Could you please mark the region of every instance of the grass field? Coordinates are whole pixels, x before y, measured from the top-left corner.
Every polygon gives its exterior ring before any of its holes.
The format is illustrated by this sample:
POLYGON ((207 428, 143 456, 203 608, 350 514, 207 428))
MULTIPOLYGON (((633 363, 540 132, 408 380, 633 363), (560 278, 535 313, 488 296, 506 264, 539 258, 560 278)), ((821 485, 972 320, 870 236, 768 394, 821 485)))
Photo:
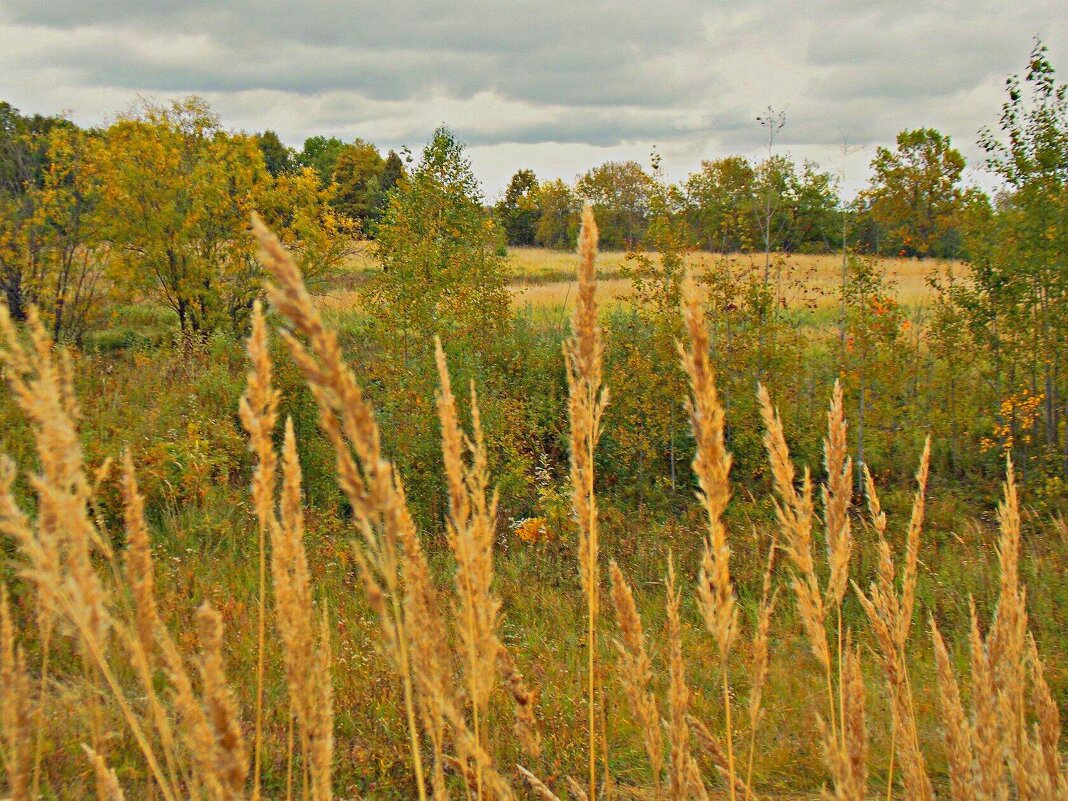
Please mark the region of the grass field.
MULTIPOLYGON (((517 307, 529 306, 533 309, 574 307, 575 273, 579 258, 575 252, 533 248, 509 248, 506 263, 513 300, 517 307)), ((790 286, 786 293, 789 298, 820 307, 835 305, 837 289, 840 285, 842 264, 840 255, 776 254, 772 258, 781 265, 783 281, 790 286)), ((950 272, 959 274, 961 263, 932 259, 879 258, 877 262, 894 288, 899 301, 908 306, 920 306, 933 296, 928 278, 950 272)), ((626 303, 631 293, 631 281, 621 275, 626 265, 626 252, 613 251, 598 254, 599 288, 601 302, 606 308, 626 303)), ((764 254, 716 254, 694 251, 687 259, 695 275, 727 266, 738 273, 763 271, 764 254)), ((344 288, 329 292, 324 298, 326 305, 336 309, 349 308, 357 302, 357 293, 350 288, 376 267, 370 243, 349 261, 350 279, 343 282, 344 288)))
MULTIPOLYGON (((760 724, 749 721, 766 554, 780 535, 767 472, 746 467, 742 416, 729 444, 737 461, 726 520, 741 635, 724 672, 703 621, 698 585, 708 519, 689 479, 676 486, 661 472, 632 496, 619 480, 645 479, 625 471, 646 416, 621 413, 637 397, 664 403, 641 382, 660 383, 660 364, 648 375, 610 351, 604 379, 612 392, 598 453, 598 531, 603 605, 591 635, 577 562, 580 535, 570 511, 574 489, 567 476, 566 411, 560 345, 577 292, 572 254, 522 248, 509 253, 510 282, 520 318, 526 304, 554 323, 509 341, 511 360, 497 373, 455 372, 457 387, 475 378, 487 424, 500 440, 490 473, 474 480, 470 508, 497 485, 500 504, 480 514, 480 552, 492 557, 493 574, 483 596, 501 607, 497 635, 534 691, 533 710, 541 750, 526 751, 503 684, 482 707, 482 735, 502 770, 518 789, 517 761, 560 790, 586 772, 589 654, 597 658, 604 747, 599 753, 616 799, 667 798, 643 788, 657 785, 626 684, 607 563, 617 562, 643 619, 651 688, 666 720, 675 683, 688 684, 687 713, 755 753, 751 780, 763 799, 814 798, 830 782, 818 720, 837 713, 826 697, 843 657, 827 672, 812 652, 792 577, 799 569, 783 546, 772 578, 780 601, 769 621, 760 724), (681 620, 674 635, 665 602, 665 576, 670 558, 681 588, 681 620), (541 519, 550 535, 528 542, 513 523, 541 519)), ((234 698, 219 707, 239 709, 244 740, 239 761, 248 769, 256 731, 262 729, 264 798, 282 798, 309 759, 307 743, 293 747, 291 735, 303 727, 288 702, 302 696, 287 668, 276 593, 258 574, 260 555, 277 552, 257 543, 257 512, 273 517, 271 498, 257 507, 248 496, 253 465, 238 409, 250 363, 240 342, 222 335, 170 349, 176 321, 158 307, 132 306, 111 333, 112 346, 72 353, 87 471, 131 445, 145 509, 130 503, 119 478, 102 483, 99 504, 73 506, 94 536, 110 521, 115 540, 150 537, 157 600, 150 604, 193 664, 199 658, 192 609, 208 601, 226 627, 224 654, 234 698), (257 672, 264 661, 262 721, 259 727, 257 672)), ((292 415, 303 479, 304 518, 290 520, 307 562, 306 616, 327 610, 334 717, 330 776, 337 798, 416 799, 414 752, 431 759, 431 747, 410 748, 403 687, 362 588, 362 525, 334 488, 335 447, 317 427, 317 408, 287 350, 276 340, 271 350, 282 415, 292 415)), ((950 641, 953 669, 966 676, 972 600, 985 626, 1002 600, 999 553, 1007 547, 992 512, 1000 470, 958 483, 938 465, 933 471, 919 555, 908 581, 916 609, 912 647, 897 660, 908 668, 909 713, 936 789, 948 793, 950 764, 943 741, 939 680, 929 629, 934 620, 950 641)), ((445 485, 434 480, 441 437, 433 397, 439 383, 375 352, 383 340, 361 323, 355 286, 374 266, 367 253, 354 260, 346 288, 326 296, 345 354, 382 421, 382 453, 395 460, 419 519, 432 588, 447 620, 428 619, 433 643, 448 645, 449 690, 467 709, 468 690, 454 688, 468 668, 457 647, 463 622, 451 597, 459 557, 446 546, 445 485)), ((120 711, 65 637, 53 646, 50 673, 33 672, 44 660, 32 594, 12 561, 0 566, 0 582, 14 587, 14 639, 29 653, 30 672, 19 681, 39 683, 40 747, 33 733, 23 734, 25 764, 39 747, 43 798, 89 798, 88 766, 72 757, 87 740, 104 753, 130 798, 159 797, 120 711)), ((1052 696, 1063 700, 1068 682, 1064 630, 1055 611, 1068 603, 1068 532, 1061 518, 1027 504, 1013 548, 1052 696)), ((869 616, 852 590, 822 626, 838 646, 859 646, 867 695, 867 797, 903 797, 900 746, 869 616)), ((48 420, 69 432, 57 388, 44 386, 53 399, 0 394, 0 446, 29 471, 42 452, 18 404, 51 403, 48 420)), ((886 532, 894 559, 906 559, 914 486, 870 447, 890 525, 886 532)), ((880 579, 881 534, 858 498, 852 508, 851 578, 863 589, 880 579)), ((786 260, 803 293, 831 307, 841 264, 834 256, 797 256, 786 260)), ((827 414, 818 375, 792 404, 780 393, 793 452, 802 453, 806 427, 823 427, 827 414)), ((142 685, 134 662, 139 647, 134 635, 108 653, 124 694, 148 724, 145 702, 171 674, 142 685)), ((880 262, 906 304, 921 304, 931 296, 926 277, 953 265, 889 259, 880 262)), ((101 558, 95 569, 107 587, 118 630, 130 625, 124 567, 101 558)), ((606 253, 598 296, 607 306, 625 304, 630 289, 620 253, 606 253)), ((692 255, 694 270, 761 268, 760 258, 692 255)), ((700 756, 711 798, 726 798, 714 763, 700 756)), ((905 430, 893 429, 910 472, 918 455, 905 430)), ((812 547, 822 575, 827 532, 818 523, 812 547)), ((823 482, 822 453, 797 456, 823 482)), ((460 798, 465 778, 450 768, 449 786, 460 798)), ((32 375, 58 376, 44 355, 32 375)), ((342 383, 335 378, 315 397, 329 400, 342 383)), ((869 409, 869 447, 880 429, 869 409)), ((319 654, 310 627, 302 648, 319 654)), ((259 440, 265 453, 279 437, 269 433, 259 440)), ((149 747, 168 748, 161 733, 149 747)), ((0 352, 21 340, 12 332, 0 352)), ((825 512, 816 487, 817 519, 825 512)), ((693 458, 689 440, 680 459, 693 458)), ((171 759, 189 760, 181 747, 171 759)))

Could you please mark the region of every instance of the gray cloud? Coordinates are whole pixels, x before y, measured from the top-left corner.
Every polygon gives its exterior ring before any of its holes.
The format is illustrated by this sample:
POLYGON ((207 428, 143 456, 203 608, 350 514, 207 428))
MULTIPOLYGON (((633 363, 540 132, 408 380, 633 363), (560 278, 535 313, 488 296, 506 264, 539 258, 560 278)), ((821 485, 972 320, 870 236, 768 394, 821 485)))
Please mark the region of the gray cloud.
POLYGON ((77 120, 96 124, 122 110, 139 94, 168 97, 197 92, 208 98, 231 126, 248 129, 274 128, 294 144, 315 133, 368 137, 388 146, 421 143, 437 123, 448 122, 472 145, 476 170, 485 152, 489 189, 499 185, 507 148, 541 171, 558 174, 581 155, 590 161, 646 153, 659 143, 670 171, 679 172, 722 152, 756 153, 763 137, 754 117, 768 104, 789 109, 779 145, 828 159, 844 139, 863 144, 887 143, 902 128, 929 124, 947 131, 971 154, 977 128, 996 121, 1004 75, 1023 67, 1034 33, 1043 35, 1063 73, 1068 73, 1068 7, 1060 0, 899 0, 875 5, 867 0, 552 0, 511 0, 322 0, 297 4, 268 0, 0 0, 0 96, 34 112, 69 110, 77 120))

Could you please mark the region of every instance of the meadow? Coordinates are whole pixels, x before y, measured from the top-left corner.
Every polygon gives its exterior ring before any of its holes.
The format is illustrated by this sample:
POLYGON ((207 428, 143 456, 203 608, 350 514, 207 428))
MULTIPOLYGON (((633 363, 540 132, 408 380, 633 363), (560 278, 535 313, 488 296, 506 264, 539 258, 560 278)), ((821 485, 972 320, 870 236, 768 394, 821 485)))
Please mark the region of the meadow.
MULTIPOLYGON (((518 309, 529 308, 543 313, 562 310, 568 313, 574 308, 578 257, 574 252, 532 247, 510 247, 504 260, 505 272, 513 305, 518 309)), ((960 277, 964 269, 958 260, 874 257, 878 270, 895 289, 895 295, 902 304, 913 307, 929 304, 935 295, 929 279, 936 277, 960 277)), ((842 258, 840 254, 774 254, 775 261, 788 264, 788 271, 797 285, 793 303, 802 296, 815 299, 812 305, 824 309, 836 303, 842 275, 842 258)), ((365 243, 359 253, 347 260, 335 286, 319 295, 324 308, 351 309, 359 303, 359 293, 355 288, 377 269, 373 243, 365 243)), ((628 252, 610 251, 599 255, 599 288, 602 307, 627 306, 633 283, 625 275, 628 252)), ((686 258, 686 266, 697 278, 709 271, 728 271, 737 280, 760 269, 764 258, 763 254, 715 254, 693 250, 686 258)), ((660 257, 655 252, 646 254, 656 263, 660 257)))
POLYGON ((848 202, 831 174, 780 153, 709 160, 677 186, 635 162, 603 163, 568 184, 519 169, 499 202, 488 208, 461 141, 442 125, 417 158, 317 135, 292 151, 275 134, 229 131, 202 98, 140 105, 97 130, 0 106, 0 798, 43 799, 474 799, 770 799, 1048 801, 1068 799, 1062 718, 1068 691, 1068 226, 1068 97, 1037 39, 1024 78, 1010 78, 999 131, 981 136, 986 165, 1005 185, 995 198, 961 182, 966 160, 937 129, 906 130, 874 156, 870 185, 848 202))
MULTIPOLYGON (((370 417, 377 379, 369 363, 348 374, 284 255, 266 239, 275 282, 270 329, 284 321, 308 344, 283 347, 257 317, 247 357, 225 338, 190 344, 184 351, 146 346, 72 355, 82 438, 71 429, 75 400, 41 333, 33 350, 8 326, 4 354, 13 394, 5 406, 6 449, 22 464, 40 459, 42 480, 28 484, 4 468, 4 530, 19 547, 14 569, 26 578, 5 598, 5 758, 14 797, 57 797, 124 797, 441 797, 461 791, 488 797, 582 797, 589 794, 590 714, 595 735, 593 781, 604 798, 801 797, 832 786, 839 797, 973 797, 960 788, 971 781, 1016 788, 1024 759, 1047 766, 1026 797, 1057 798, 1064 791, 1057 707, 1068 686, 1064 631, 1054 610, 1067 603, 1068 531, 1060 518, 1020 505, 1011 481, 996 517, 997 482, 976 493, 928 472, 922 449, 920 487, 893 477, 854 508, 844 409, 826 387, 810 425, 829 419, 823 456, 808 463, 827 495, 797 481, 775 411, 761 409, 771 461, 755 481, 729 482, 724 427, 698 303, 685 305, 694 435, 696 487, 657 488, 669 501, 651 505, 603 482, 618 471, 602 462, 572 460, 569 479, 541 463, 528 489, 491 497, 503 457, 481 432, 471 404, 453 399, 441 371, 433 431, 444 460, 435 467, 397 463, 417 506, 397 494, 384 459, 409 435, 382 429, 383 455, 370 417), (1022 630, 1006 633, 1007 605, 1023 626, 1024 585, 1037 658, 1022 630), (445 476, 437 504, 425 509, 427 469, 445 476), (36 495, 33 519, 13 510, 36 495), (344 503, 330 490, 335 459, 344 503)), ((515 261, 551 287, 568 263, 580 268, 567 302, 578 305, 569 343, 570 449, 596 446, 601 349, 594 297, 611 304, 621 258, 607 255, 608 293, 594 283, 587 257, 520 251, 515 261)), ((343 343, 360 351, 359 311, 324 303, 343 343)), ((918 287, 935 265, 887 264, 918 287)), ((476 385, 490 431, 500 431, 496 399, 476 385)), ((815 281, 834 282, 833 259, 811 259, 815 281)), ((605 366, 603 382, 624 397, 629 376, 605 366)), ((162 324, 158 314, 141 313, 140 324, 162 324)))

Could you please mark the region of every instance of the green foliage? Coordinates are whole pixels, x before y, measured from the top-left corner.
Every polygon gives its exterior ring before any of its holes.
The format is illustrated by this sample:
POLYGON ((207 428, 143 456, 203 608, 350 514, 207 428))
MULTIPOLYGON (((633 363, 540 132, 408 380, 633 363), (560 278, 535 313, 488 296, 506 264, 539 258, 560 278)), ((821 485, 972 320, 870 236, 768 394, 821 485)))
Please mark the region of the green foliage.
POLYGON ((903 130, 897 137, 895 151, 880 146, 872 163, 873 176, 872 187, 861 196, 867 212, 883 234, 876 248, 877 252, 921 256, 954 256, 957 250, 951 234, 956 229, 964 198, 960 182, 965 163, 964 157, 951 145, 950 138, 933 129, 903 130))
POLYGON ((318 174, 321 182, 324 186, 330 182, 338 159, 346 147, 345 143, 336 137, 326 137, 318 135, 305 140, 302 150, 297 156, 297 160, 300 165, 313 168, 318 174))
POLYGON ((101 171, 104 188, 101 211, 106 222, 106 238, 117 244, 117 279, 132 292, 147 292, 176 311, 183 330, 200 331, 240 322, 259 289, 251 238, 247 235, 247 221, 254 207, 254 196, 268 179, 259 147, 249 137, 228 135, 221 130, 218 118, 202 100, 192 98, 166 106, 143 105, 134 114, 119 120, 108 131, 101 171))
POLYGON ((390 150, 387 155, 379 181, 382 192, 387 194, 400 184, 406 177, 406 171, 403 160, 394 150, 390 150))
POLYGON ((624 486, 639 498, 672 500, 682 474, 689 473, 684 454, 688 437, 682 398, 686 396, 686 379, 678 363, 676 343, 682 335, 679 311, 685 274, 685 258, 690 246, 690 231, 684 215, 685 201, 677 188, 667 185, 660 172, 658 157, 654 156, 654 180, 649 197, 649 218, 644 244, 653 251, 628 252, 622 272, 632 282, 632 311, 612 315, 608 328, 608 368, 628 377, 626 382, 613 389, 613 401, 607 412, 611 433, 603 444, 624 486))
POLYGON ((700 169, 689 176, 684 186, 688 207, 688 216, 694 236, 704 248, 717 252, 751 252, 764 248, 789 252, 826 252, 841 244, 836 179, 808 160, 799 167, 786 156, 774 155, 755 165, 739 155, 703 162, 700 169))
POLYGON ((703 161, 699 170, 688 177, 685 185, 693 230, 706 249, 723 253, 749 251, 753 244, 752 210, 755 172, 747 160, 738 155, 711 161, 703 161))
POLYGON ((607 162, 590 170, 579 179, 575 190, 578 196, 592 204, 598 220, 601 246, 605 249, 617 249, 632 248, 642 241, 648 221, 650 196, 653 186, 653 180, 636 161, 624 161, 620 162, 607 162))
POLYGON ((559 178, 540 184, 538 191, 540 212, 535 231, 535 243, 541 246, 556 249, 567 249, 575 247, 579 225, 579 213, 581 206, 579 199, 569 186, 559 178))
POLYGON ((510 180, 503 197, 497 205, 495 210, 497 218, 503 228, 509 245, 522 246, 531 246, 535 244, 538 224, 541 214, 538 182, 533 170, 523 169, 516 172, 510 180))
POLYGON ((830 387, 835 373, 819 329, 810 316, 811 296, 789 262, 778 263, 782 286, 764 283, 761 264, 736 265, 720 257, 701 275, 701 287, 707 295, 707 312, 713 365, 717 368, 717 385, 726 414, 726 434, 734 460, 734 474, 747 480, 764 475, 765 456, 756 391, 758 381, 769 388, 784 420, 788 421, 795 438, 790 444, 800 461, 809 463, 818 458, 820 429, 809 424, 820 412, 813 396, 815 387, 830 387), (795 308, 784 308, 777 298, 794 295, 795 308))
POLYGON ((848 403, 853 404, 850 414, 856 446, 857 493, 863 493, 861 466, 868 464, 897 464, 922 447, 922 433, 903 410, 915 407, 920 354, 918 341, 910 335, 913 327, 895 298, 893 286, 870 259, 851 257, 849 263, 848 279, 842 290, 843 305, 846 310, 841 375, 848 403))
POLYGON ((337 158, 332 175, 335 191, 333 204, 336 209, 350 218, 359 221, 366 229, 381 216, 387 200, 381 184, 386 163, 375 146, 362 140, 356 140, 353 144, 346 146, 337 158))
POLYGON ((26 175, 17 191, 0 194, 0 282, 4 286, 6 302, 17 320, 23 316, 30 305, 36 306, 55 339, 80 341, 99 310, 98 303, 108 253, 102 237, 103 219, 99 212, 102 188, 97 169, 100 149, 100 137, 61 123, 23 140, 24 146, 34 145, 36 156, 21 167, 21 172, 33 165, 34 176, 26 175))
POLYGON ((982 391, 990 423, 987 432, 988 449, 1010 452, 1023 469, 1035 468, 1048 475, 1068 476, 1068 360, 1068 86, 1058 83, 1044 45, 1037 41, 1023 79, 1013 75, 1007 81, 1008 98, 1001 110, 1000 135, 985 129, 979 137, 990 169, 1005 182, 993 211, 975 214, 966 244, 972 261, 964 280, 939 282, 943 295, 936 331, 941 347, 963 353, 975 387, 982 391))
POLYGON ((263 156, 265 167, 272 177, 277 177, 295 170, 297 166, 297 155, 293 150, 282 143, 275 131, 268 130, 254 136, 260 148, 263 156))
POLYGON ((481 192, 459 140, 444 126, 436 131, 412 176, 391 193, 388 208, 378 228, 378 257, 382 268, 363 289, 365 305, 397 347, 407 354, 430 351, 435 334, 452 343, 478 343, 489 348, 506 325, 509 300, 505 285, 504 265, 495 248, 498 236, 494 222, 483 213, 481 192))
POLYGON ((36 306, 55 338, 79 340, 90 322, 99 288, 101 245, 94 213, 99 197, 99 185, 92 164, 98 144, 95 135, 81 131, 65 119, 54 117, 24 117, 7 103, 0 103, 0 292, 15 319, 23 319, 31 305, 36 306))

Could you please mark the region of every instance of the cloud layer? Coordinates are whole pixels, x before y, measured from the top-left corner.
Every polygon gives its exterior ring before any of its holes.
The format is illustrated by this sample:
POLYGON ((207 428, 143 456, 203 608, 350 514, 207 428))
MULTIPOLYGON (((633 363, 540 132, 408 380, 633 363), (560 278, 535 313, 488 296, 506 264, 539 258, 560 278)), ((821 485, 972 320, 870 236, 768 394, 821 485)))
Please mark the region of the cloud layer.
POLYGON ((386 146, 419 145, 439 122, 451 124, 472 147, 475 166, 492 194, 519 165, 565 177, 606 158, 646 157, 654 144, 663 152, 670 173, 680 175, 705 158, 729 152, 756 153, 763 138, 755 117, 767 105, 787 108, 787 124, 777 143, 800 157, 816 157, 829 166, 844 141, 870 147, 837 166, 861 181, 873 145, 888 142, 903 127, 930 125, 946 130, 970 154, 978 127, 995 122, 1005 76, 1023 67, 1034 34, 1042 34, 1063 74, 1068 74, 1068 6, 1059 0, 900 0, 879 4, 858 0, 613 0, 391 0, 325 0, 297 3, 266 0, 0 0, 0 96, 29 112, 69 111, 77 121, 98 125, 142 95, 161 97, 198 93, 211 100, 229 126, 251 130, 273 127, 293 145, 316 133, 369 138, 386 146))

